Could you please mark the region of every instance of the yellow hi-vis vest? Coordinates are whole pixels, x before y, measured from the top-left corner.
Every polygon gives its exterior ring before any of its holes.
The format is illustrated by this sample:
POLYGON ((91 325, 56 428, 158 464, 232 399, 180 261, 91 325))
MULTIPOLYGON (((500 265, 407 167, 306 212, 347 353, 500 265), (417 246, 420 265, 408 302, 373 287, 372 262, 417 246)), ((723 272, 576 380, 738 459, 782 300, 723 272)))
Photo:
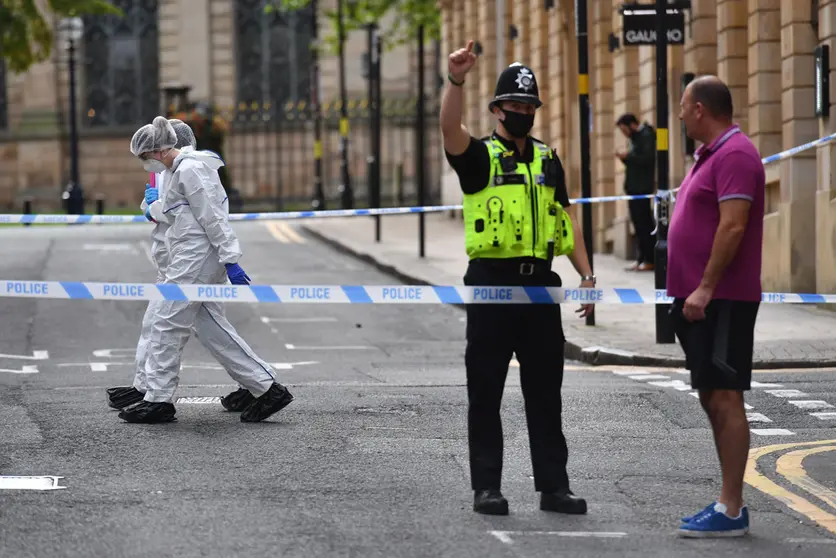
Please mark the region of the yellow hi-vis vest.
POLYGON ((534 155, 531 164, 515 161, 514 151, 509 151, 497 139, 483 140, 489 151, 491 163, 489 185, 475 194, 463 194, 463 207, 466 251, 470 259, 477 258, 502 259, 524 257, 533 257, 545 260, 549 258, 549 241, 553 241, 553 256, 570 254, 574 248, 574 239, 571 219, 560 203, 555 200, 555 189, 557 185, 559 162, 553 159, 553 152, 541 142, 533 140, 534 155))

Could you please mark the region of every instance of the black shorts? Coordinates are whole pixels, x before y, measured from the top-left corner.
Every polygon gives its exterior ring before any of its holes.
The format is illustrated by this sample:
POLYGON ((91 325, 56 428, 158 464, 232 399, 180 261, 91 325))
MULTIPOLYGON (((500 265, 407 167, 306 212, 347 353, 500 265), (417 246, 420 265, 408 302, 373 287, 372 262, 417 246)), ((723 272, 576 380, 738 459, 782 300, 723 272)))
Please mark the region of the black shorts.
POLYGON ((691 373, 691 387, 698 390, 724 389, 740 391, 748 391, 751 387, 755 323, 760 302, 754 302, 716 299, 711 301, 706 308, 704 320, 689 322, 683 317, 682 310, 685 299, 675 299, 670 310, 673 326, 686 357, 686 367, 691 373))

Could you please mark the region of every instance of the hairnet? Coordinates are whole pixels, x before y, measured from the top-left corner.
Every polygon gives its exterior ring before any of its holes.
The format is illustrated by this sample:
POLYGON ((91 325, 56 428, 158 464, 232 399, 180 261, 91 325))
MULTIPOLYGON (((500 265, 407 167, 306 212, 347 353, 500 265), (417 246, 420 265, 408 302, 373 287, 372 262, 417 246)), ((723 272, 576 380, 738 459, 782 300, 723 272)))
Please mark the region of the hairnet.
POLYGON ((177 143, 177 136, 174 129, 165 117, 159 116, 154 119, 152 124, 145 125, 138 130, 132 138, 130 146, 131 153, 138 156, 148 152, 157 151, 174 148, 177 143))
POLYGON ((196 149, 196 138, 190 126, 181 120, 177 119, 169 119, 168 121, 172 126, 176 134, 177 142, 175 148, 180 149, 189 146, 196 149))

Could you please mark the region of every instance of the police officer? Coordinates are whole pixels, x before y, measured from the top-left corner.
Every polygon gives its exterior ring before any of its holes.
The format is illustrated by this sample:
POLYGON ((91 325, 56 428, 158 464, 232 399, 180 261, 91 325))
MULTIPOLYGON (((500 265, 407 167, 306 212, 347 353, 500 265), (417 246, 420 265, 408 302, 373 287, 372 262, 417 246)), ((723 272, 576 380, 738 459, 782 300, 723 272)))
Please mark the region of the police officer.
MULTIPOLYGON (((567 255, 582 278, 581 288, 595 285, 580 231, 566 210, 570 207, 562 165, 555 152, 529 134, 541 103, 535 74, 527 67, 516 62, 500 73, 489 109, 498 122, 492 135, 479 139, 472 137, 462 122, 462 86, 476 59, 470 40, 465 48, 453 52, 448 59, 448 82, 443 98, 440 117, 446 158, 458 175, 463 195, 466 250, 470 259, 464 280, 470 286, 561 286, 561 278, 550 269, 553 256, 567 255)), ((475 511, 483 514, 508 515, 508 503, 501 492, 503 445, 500 405, 512 353, 519 363, 536 492, 540 492, 540 510, 574 514, 586 514, 587 502, 571 493, 566 469, 568 452, 561 422, 561 389, 563 376, 565 339, 562 328, 559 304, 471 304, 467 305, 466 352, 470 469, 475 511)), ((583 318, 594 309, 589 304, 576 310, 583 318)))

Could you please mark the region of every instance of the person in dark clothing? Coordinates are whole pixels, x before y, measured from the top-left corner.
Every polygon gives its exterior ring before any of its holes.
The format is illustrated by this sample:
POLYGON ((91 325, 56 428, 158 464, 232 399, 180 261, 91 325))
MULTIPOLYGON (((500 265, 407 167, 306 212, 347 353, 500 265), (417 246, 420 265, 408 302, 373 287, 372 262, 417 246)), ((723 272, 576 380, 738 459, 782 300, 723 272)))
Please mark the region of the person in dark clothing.
MULTIPOLYGON (((630 149, 616 151, 616 156, 622 161, 626 168, 624 184, 624 192, 628 195, 652 194, 655 190, 655 158, 656 154, 655 133, 652 127, 646 123, 640 125, 634 114, 626 113, 617 120, 616 125, 630 141, 630 149)), ((654 251, 656 243, 651 199, 628 200, 630 217, 634 227, 638 246, 636 263, 627 269, 633 271, 654 271, 654 251)))
MULTIPOLYGON (((448 84, 442 101, 440 122, 447 161, 457 173, 462 191, 465 226, 465 248, 470 261, 463 282, 470 286, 561 286, 561 278, 551 270, 553 257, 566 254, 581 277, 581 287, 593 288, 595 283, 577 220, 572 219, 563 166, 553 149, 529 135, 540 100, 536 79, 530 68, 515 62, 499 75, 493 99, 486 104, 496 120, 496 128, 490 136, 476 139, 462 124, 462 84, 476 61, 472 40, 465 47, 450 54, 448 64, 448 84)), ((480 514, 507 515, 510 507, 501 492, 503 457, 503 435, 500 414, 502 396, 512 354, 518 358, 536 492, 540 493, 540 510, 571 514, 585 514, 587 502, 571 493, 567 471, 568 449, 562 429, 562 388, 565 340, 559 304, 491 304, 467 303, 465 359, 468 401, 468 436, 473 510, 480 514)), ((583 317, 593 311, 593 305, 586 304, 576 311, 583 317)))

